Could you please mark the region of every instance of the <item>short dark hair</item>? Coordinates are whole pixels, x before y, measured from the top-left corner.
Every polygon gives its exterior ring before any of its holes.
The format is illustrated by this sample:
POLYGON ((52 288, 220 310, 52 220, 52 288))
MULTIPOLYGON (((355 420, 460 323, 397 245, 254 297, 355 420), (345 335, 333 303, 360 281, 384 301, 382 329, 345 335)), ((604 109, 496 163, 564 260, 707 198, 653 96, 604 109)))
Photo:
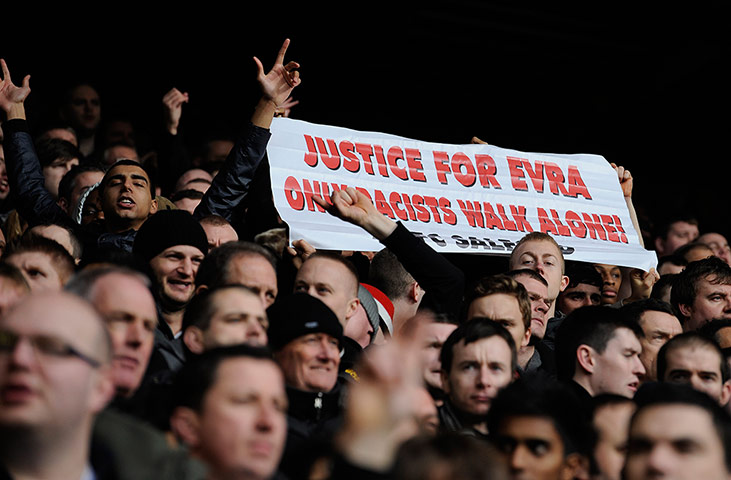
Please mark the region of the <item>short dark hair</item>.
POLYGON ((83 245, 75 230, 64 224, 49 222, 42 222, 29 227, 22 236, 23 239, 34 237, 39 237, 48 238, 33 231, 34 228, 39 227, 48 227, 55 226, 67 232, 69 236, 69 240, 72 250, 70 253, 74 259, 81 259, 83 255, 83 245))
POLYGON ((465 318, 470 305, 474 300, 494 294, 505 294, 515 297, 519 306, 523 320, 524 326, 527 329, 531 327, 532 307, 527 291, 524 286, 511 277, 505 274, 498 274, 485 277, 477 281, 468 293, 464 303, 465 309, 463 317, 465 318))
POLYGON ((77 295, 87 300, 91 301, 91 294, 97 282, 108 275, 115 274, 128 276, 136 279, 148 289, 152 295, 151 286, 151 282, 148 276, 138 271, 127 267, 114 265, 107 265, 94 268, 82 270, 75 274, 65 286, 64 290, 77 295))
POLYGON ((695 241, 688 243, 677 248, 673 253, 687 260, 686 254, 687 255, 692 251, 696 249, 703 249, 709 251, 713 256, 713 249, 706 244, 695 241))
POLYGON ((155 186, 153 182, 152 177, 148 171, 144 167, 141 163, 135 160, 129 159, 120 159, 110 166, 107 170, 99 185, 100 193, 104 194, 103 193, 109 181, 110 173, 113 169, 119 166, 132 166, 137 167, 144 172, 148 178, 149 182, 149 187, 151 195, 154 200, 155 196, 155 186))
POLYGON ((547 287, 548 283, 543 276, 534 270, 530 269, 523 268, 521 269, 516 269, 507 272, 504 274, 514 279, 519 276, 527 276, 537 281, 547 287))
POLYGON ((393 252, 385 248, 376 253, 370 264, 369 273, 369 284, 381 290, 387 297, 393 301, 398 299, 405 298, 408 294, 409 288, 415 281, 412 275, 406 270, 393 252))
POLYGON ((667 290, 671 291, 678 274, 665 274, 660 277, 653 287, 651 294, 651 298, 659 299, 663 298, 667 290))
POLYGON ((60 159, 67 161, 77 158, 80 162, 84 157, 77 148, 71 143, 65 140, 54 138, 49 138, 38 141, 36 145, 36 150, 38 158, 42 168, 50 166, 55 160, 60 159))
POLYGON ((506 341, 511 350, 511 368, 514 372, 517 367, 517 349, 514 341, 510 333, 507 329, 493 320, 481 317, 477 317, 459 326, 451 333, 442 346, 440 354, 440 358, 442 370, 448 373, 450 372, 454 355, 454 346, 464 339, 464 346, 482 339, 497 336, 506 341))
POLYGON ((601 289, 603 283, 601 275, 592 265, 581 262, 566 262, 566 274, 569 278, 569 282, 566 288, 574 288, 580 284, 585 284, 595 286, 601 289))
MULTIPOLYGON (((657 382, 649 382, 641 386, 634 397, 637 408, 630 422, 630 435, 633 425, 643 410, 656 406, 673 405, 685 405, 700 408, 709 414, 713 423, 715 432, 723 447, 726 470, 731 472, 731 418, 726 410, 709 396, 686 385, 657 382)), ((629 451, 634 450, 631 435, 629 442, 629 451)))
POLYGON ((189 326, 195 326, 204 331, 208 329, 210 325, 211 318, 215 311, 215 295, 223 290, 234 289, 239 290, 253 295, 258 299, 258 294, 250 288, 243 285, 235 284, 231 285, 224 285, 216 287, 212 289, 204 289, 194 295, 186 307, 183 317, 182 326, 184 332, 189 326))
POLYGON ((77 179, 82 173, 91 172, 97 172, 104 173, 104 170, 99 166, 92 164, 80 164, 72 167, 62 178, 59 184, 58 197, 70 200, 71 192, 75 188, 77 179))
POLYGON ((487 424, 491 441, 500 447, 501 442, 500 431, 502 425, 512 417, 537 417, 551 421, 562 441, 564 457, 575 452, 590 458, 594 437, 589 419, 585 418, 586 410, 574 392, 566 385, 539 378, 532 378, 528 380, 520 379, 501 390, 493 401, 487 415, 487 424))
POLYGON ((180 190, 175 193, 171 199, 174 202, 185 198, 190 199, 198 200, 202 199, 204 195, 201 191, 193 189, 183 189, 185 190, 180 190))
POLYGON ((187 407, 197 411, 201 411, 204 399, 208 391, 215 382, 219 365, 227 359, 242 357, 259 360, 271 361, 276 366, 271 353, 267 348, 242 344, 236 345, 212 348, 201 354, 188 359, 183 367, 175 377, 173 390, 175 406, 187 407))
POLYGON ((637 323, 629 321, 624 317, 620 311, 614 308, 603 306, 584 306, 575 310, 566 317, 557 331, 555 349, 557 375, 560 380, 570 381, 576 372, 576 352, 580 345, 588 345, 600 354, 604 351, 608 343, 614 336, 617 329, 622 328, 630 329, 638 338, 644 337, 643 332, 637 323))
POLYGON ((725 382, 731 378, 731 375, 728 364, 725 359, 725 356, 717 342, 712 338, 694 331, 683 333, 674 337, 664 344, 658 352, 656 361, 657 369, 657 377, 659 381, 665 381, 665 375, 667 372, 667 357, 670 352, 682 348, 705 348, 717 353, 719 358, 719 364, 722 381, 725 382))
POLYGON ((710 283, 716 285, 720 284, 731 285, 731 267, 718 257, 712 256, 701 260, 689 263, 687 267, 675 278, 671 292, 671 302, 675 308, 679 308, 679 305, 692 305, 697 295, 699 281, 704 279, 710 283))
POLYGON ((659 270, 661 266, 667 263, 674 265, 683 267, 687 266, 688 262, 683 256, 674 253, 667 255, 661 256, 658 260, 657 270, 659 270))
POLYGON ((276 258, 272 252, 261 245, 251 242, 238 241, 223 244, 209 252, 209 253, 201 263, 195 278, 195 282, 196 286, 205 285, 210 288, 214 288, 231 283, 229 278, 231 270, 231 265, 232 261, 239 257, 248 255, 261 257, 271 264, 273 269, 276 271, 277 265, 276 258))
POLYGON ((621 307, 620 311, 627 319, 640 325, 642 315, 648 311, 655 311, 669 314, 677 318, 680 323, 681 321, 675 308, 670 304, 661 300, 652 298, 649 298, 629 303, 621 307))

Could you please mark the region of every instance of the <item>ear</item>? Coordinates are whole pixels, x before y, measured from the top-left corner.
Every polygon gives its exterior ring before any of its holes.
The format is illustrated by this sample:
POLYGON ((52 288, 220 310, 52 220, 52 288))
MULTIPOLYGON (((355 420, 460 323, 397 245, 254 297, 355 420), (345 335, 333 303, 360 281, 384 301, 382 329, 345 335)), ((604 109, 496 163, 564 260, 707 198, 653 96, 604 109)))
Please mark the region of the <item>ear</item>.
POLYGON ((719 404, 724 407, 728 404, 731 399, 731 380, 728 380, 723 383, 722 388, 721 395, 719 400, 719 404))
POLYGON ((595 365, 594 356, 594 349, 587 345, 583 344, 577 348, 576 357, 578 364, 585 372, 590 374, 594 372, 595 365))
POLYGON ((199 327, 193 326, 189 326, 185 331, 183 335, 183 341, 187 347, 190 351, 196 354, 201 354, 204 352, 203 331, 199 327))
POLYGON ((173 433, 187 446, 193 451, 200 443, 199 436, 199 430, 200 420, 198 414, 188 407, 177 407, 173 412, 170 418, 170 426, 173 433))
POLYGON ((656 252, 664 252, 665 248, 665 243, 663 239, 659 237, 657 237, 654 242, 656 252))
POLYGON ((563 480, 588 480, 591 478, 589 472, 590 461, 585 456, 578 453, 572 453, 567 455, 564 461, 560 474, 560 478, 563 480))
POLYGON ((560 286, 559 291, 562 292, 566 289, 568 285, 570 280, 568 276, 564 275, 562 277, 560 286))
POLYGON ((691 318, 692 308, 690 305, 684 304, 680 304, 679 302, 678 307, 678 308, 681 314, 686 318, 691 318))
POLYGON ((59 197, 57 201, 58 206, 65 212, 71 216, 71 212, 69 212, 69 206, 67 198, 59 197))
POLYGON ((530 341, 531 335, 531 330, 529 327, 526 331, 520 346, 519 347, 519 348, 528 346, 530 341))
POLYGON ((153 198, 151 201, 150 211, 150 215, 157 213, 158 209, 158 205, 157 198, 153 198))
POLYGON ((351 300, 348 305, 346 312, 346 321, 352 317, 356 312, 358 307, 360 304, 360 300, 356 297, 351 300))
POLYGON ((203 291, 207 290, 210 288, 206 285, 200 285, 196 288, 195 292, 195 296, 203 291))
POLYGON ((424 291, 417 282, 413 282, 409 288, 408 297, 411 302, 418 304, 423 297, 424 291))

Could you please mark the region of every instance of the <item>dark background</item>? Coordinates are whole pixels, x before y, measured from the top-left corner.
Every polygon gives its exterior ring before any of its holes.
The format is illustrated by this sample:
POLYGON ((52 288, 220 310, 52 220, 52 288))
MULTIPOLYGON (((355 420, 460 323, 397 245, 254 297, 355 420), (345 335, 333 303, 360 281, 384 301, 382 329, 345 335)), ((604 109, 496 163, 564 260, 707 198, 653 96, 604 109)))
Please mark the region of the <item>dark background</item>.
POLYGON ((384 132, 432 142, 467 143, 473 135, 498 146, 525 151, 599 154, 630 169, 635 177, 635 201, 641 215, 658 221, 665 215, 690 212, 700 220, 701 230, 731 234, 727 219, 730 168, 726 143, 729 127, 729 30, 722 2, 705 2, 702 7, 624 8, 613 3, 583 2, 592 6, 529 6, 516 2, 455 1, 407 5, 399 2, 309 2, 293 7, 285 3, 252 7, 245 3, 220 5, 209 1, 190 7, 108 2, 102 7, 25 8, 20 13, 3 11, 0 32, 0 55, 7 60, 17 84, 25 73, 31 73, 30 120, 47 117, 65 85, 83 79, 97 85, 102 99, 102 115, 128 115, 143 138, 153 138, 161 127, 161 96, 173 86, 190 93, 191 102, 184 107, 183 120, 187 139, 193 145, 210 131, 235 128, 247 119, 258 96, 252 56, 258 55, 268 69, 285 37, 293 39, 287 58, 301 62, 302 85, 293 94, 302 103, 293 110, 292 118, 358 129, 384 132))

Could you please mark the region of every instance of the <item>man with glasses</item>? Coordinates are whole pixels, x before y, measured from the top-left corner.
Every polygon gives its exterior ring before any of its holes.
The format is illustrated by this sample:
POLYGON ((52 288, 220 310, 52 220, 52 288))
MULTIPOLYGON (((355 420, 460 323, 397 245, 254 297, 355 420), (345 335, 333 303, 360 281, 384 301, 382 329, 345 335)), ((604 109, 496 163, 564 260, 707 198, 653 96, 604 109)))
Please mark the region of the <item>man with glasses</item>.
POLYGON ((30 295, 25 298, 0 319, 0 478, 103 478, 103 473, 90 457, 90 437, 95 415, 102 410, 114 394, 110 364, 111 360, 111 343, 106 329, 98 315, 89 304, 74 296, 64 293, 30 295))

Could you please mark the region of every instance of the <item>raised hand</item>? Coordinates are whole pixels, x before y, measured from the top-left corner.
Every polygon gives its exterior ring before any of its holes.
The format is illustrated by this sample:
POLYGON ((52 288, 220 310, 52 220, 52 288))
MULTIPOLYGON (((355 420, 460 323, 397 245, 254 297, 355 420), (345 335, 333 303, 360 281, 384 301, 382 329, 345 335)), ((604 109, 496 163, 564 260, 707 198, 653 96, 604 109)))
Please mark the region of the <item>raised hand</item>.
POLYGON ((349 186, 347 189, 334 192, 331 196, 332 205, 328 204, 323 198, 315 194, 312 199, 319 205, 324 208, 331 214, 343 220, 361 227, 375 237, 381 240, 387 237, 396 229, 396 223, 383 215, 377 210, 369 198, 364 194, 349 186))
POLYGON ((258 71, 257 78, 265 98, 273 102, 277 107, 281 106, 290 95, 293 89, 301 83, 299 73, 296 69, 300 67, 299 63, 291 61, 284 65, 283 60, 291 40, 286 39, 283 44, 278 54, 274 65, 270 71, 265 74, 263 66, 260 60, 256 57, 253 58, 257 66, 258 71))
POLYGON ((2 78, 0 78, 0 107, 7 113, 8 119, 19 118, 25 118, 25 115, 23 103, 29 94, 30 90, 29 83, 30 75, 26 75, 23 80, 22 85, 19 87, 13 84, 9 70, 4 59, 0 59, 0 66, 2 70, 2 78))
POLYGON ((624 197, 631 197, 632 193, 633 185, 633 179, 631 173, 623 167, 619 166, 614 163, 611 163, 612 168, 617 172, 618 178, 624 197))
POLYGON ((165 94, 162 100, 165 110, 166 129, 173 135, 177 135, 177 130, 182 113, 182 104, 189 102, 189 96, 187 92, 183 93, 175 88, 173 88, 165 94))

